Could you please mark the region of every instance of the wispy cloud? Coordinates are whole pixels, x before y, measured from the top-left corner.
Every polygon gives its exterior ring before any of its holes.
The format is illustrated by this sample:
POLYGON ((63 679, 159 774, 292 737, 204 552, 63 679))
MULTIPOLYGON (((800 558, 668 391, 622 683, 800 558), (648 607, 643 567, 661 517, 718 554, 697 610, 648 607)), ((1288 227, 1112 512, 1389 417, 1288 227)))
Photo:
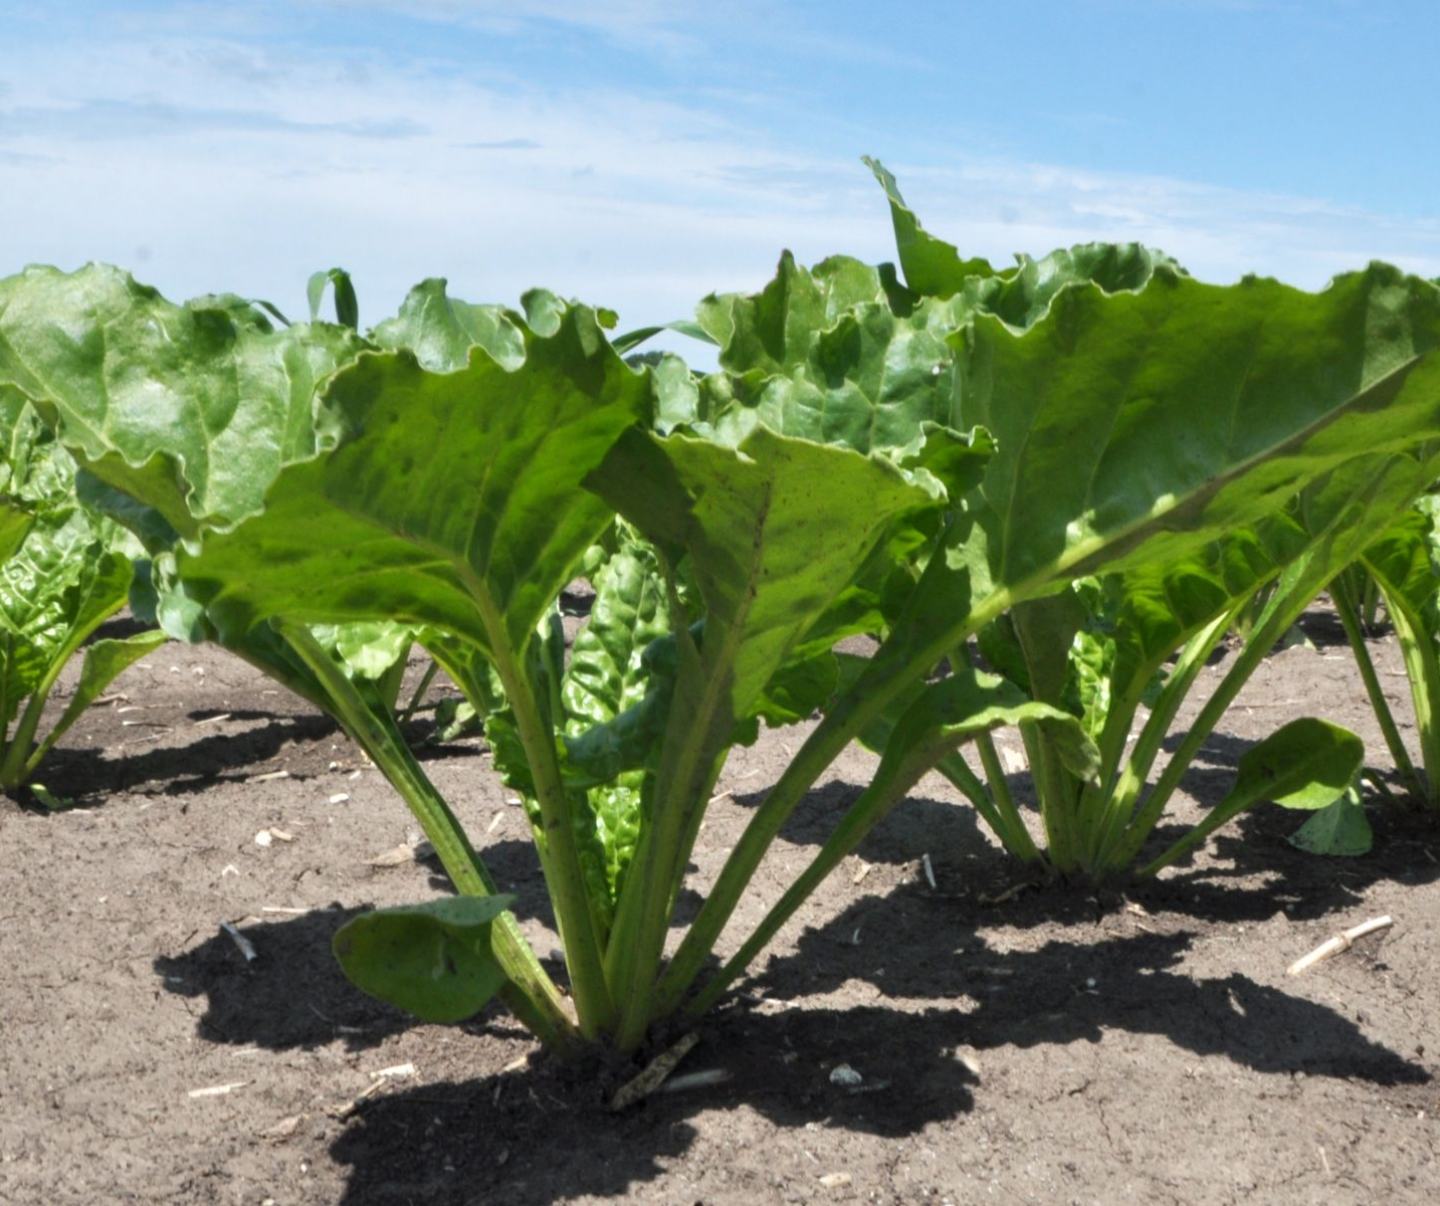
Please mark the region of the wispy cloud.
MULTIPOLYGON (((355 272, 367 321, 394 310, 407 286, 427 275, 447 275, 457 296, 510 301, 534 283, 617 308, 628 325, 679 318, 709 289, 756 289, 767 279, 783 246, 809 262, 839 251, 873 260, 894 257, 884 198, 854 157, 824 153, 773 132, 760 94, 741 107, 698 89, 680 99, 624 86, 527 78, 494 62, 462 74, 382 47, 320 46, 179 22, 171 32, 146 28, 98 42, 37 43, 7 62, 11 109, 0 98, 0 274, 37 258, 70 266, 92 257, 130 264, 172 296, 226 289, 295 306, 310 269, 342 263, 355 272)), ((853 146, 885 157, 927 226, 971 253, 999 259, 1091 239, 1134 239, 1164 247, 1202 277, 1228 279, 1255 269, 1316 287, 1335 271, 1379 255, 1431 276, 1440 275, 1440 227, 1301 197, 1252 193, 1142 174, 1099 173, 974 153, 949 145, 899 157, 874 144, 853 146)), ((458 5, 436 1, 422 7, 448 19, 576 22, 571 5, 458 5)), ((683 34, 685 9, 637 1, 586 17, 605 38, 650 21, 683 34)))
POLYGON ((405 17, 508 34, 564 28, 603 38, 615 44, 673 53, 692 51, 699 46, 693 27, 706 8, 689 0, 611 0, 598 4, 578 4, 565 0, 306 0, 311 6, 341 11, 362 9, 381 10, 405 17))
POLYGON ((373 139, 412 138, 424 133, 426 127, 407 117, 345 121, 306 121, 259 109, 226 109, 151 100, 91 98, 72 105, 0 108, 0 139, 58 139, 82 142, 228 132, 238 133, 328 135, 373 139))
POLYGON ((483 151, 529 150, 538 150, 542 144, 532 139, 526 138, 509 138, 500 140, 463 142, 452 144, 460 149, 483 151))

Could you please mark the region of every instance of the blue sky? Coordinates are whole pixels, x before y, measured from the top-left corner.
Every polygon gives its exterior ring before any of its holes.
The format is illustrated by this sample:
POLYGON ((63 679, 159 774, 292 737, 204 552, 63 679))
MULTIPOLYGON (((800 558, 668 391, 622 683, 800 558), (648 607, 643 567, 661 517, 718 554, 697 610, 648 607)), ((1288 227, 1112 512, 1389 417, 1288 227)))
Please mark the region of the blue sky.
POLYGON ((230 290, 299 310, 307 273, 337 263, 353 270, 367 322, 394 311, 406 287, 427 275, 446 275, 460 297, 510 302, 533 283, 620 310, 627 326, 683 316, 707 290, 760 287, 785 246, 807 261, 840 251, 875 260, 893 256, 883 197, 857 158, 872 153, 887 162, 928 227, 972 253, 999 259, 1098 237, 1158 244, 1206 279, 1228 280, 1252 269, 1317 288, 1335 272, 1380 257, 1440 277, 1439 4, 1414 0, 1074 0, 887 4, 621 0, 584 6, 559 0, 272 0, 39 4, 0 0, 0 274, 30 262, 118 261, 174 297, 230 290))

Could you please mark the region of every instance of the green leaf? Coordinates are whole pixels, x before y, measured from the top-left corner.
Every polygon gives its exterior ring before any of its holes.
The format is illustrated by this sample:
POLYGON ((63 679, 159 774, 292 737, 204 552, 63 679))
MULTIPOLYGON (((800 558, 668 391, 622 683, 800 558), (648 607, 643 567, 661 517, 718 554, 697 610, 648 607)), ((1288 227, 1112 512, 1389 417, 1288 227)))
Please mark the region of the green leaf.
POLYGON ((1301 718, 1285 725, 1241 756, 1231 797, 1256 802, 1264 799, 1291 809, 1312 811, 1325 808, 1346 791, 1363 765, 1364 743, 1352 732, 1316 718, 1301 718))
POLYGON ((318 625, 312 631, 323 647, 331 649, 345 668, 350 677, 378 680, 394 673, 397 665, 403 663, 416 640, 416 629, 386 622, 369 621, 340 625, 318 625))
POLYGON ((1318 855, 1349 857, 1356 857, 1369 853, 1373 845, 1373 833, 1358 793, 1352 788, 1331 803, 1315 812, 1288 840, 1297 848, 1318 855))
POLYGON ((937 496, 906 480, 887 460, 775 434, 757 426, 735 450, 680 434, 661 439, 629 432, 588 482, 676 562, 685 554, 705 607, 704 635, 700 645, 705 692, 722 691, 726 698, 719 723, 726 733, 745 716, 791 650, 823 615, 896 522, 907 514, 938 506, 937 496))
POLYGON ((863 161, 871 170, 885 191, 889 202, 901 266, 910 288, 923 295, 945 297, 958 292, 969 278, 994 276, 995 271, 985 259, 962 259, 954 246, 928 234, 903 199, 894 176, 876 159, 864 157, 863 161))
POLYGON ((1181 271, 1168 255, 1136 244, 1091 243, 1051 253, 1038 260, 1020 255, 1017 267, 998 272, 984 259, 962 259, 954 246, 926 233, 901 196, 895 179, 876 159, 865 159, 889 199, 900 261, 909 287, 920 295, 944 299, 959 298, 967 310, 990 312, 1016 328, 1028 327, 1043 315, 1054 297, 1067 286, 1090 281, 1108 292, 1143 289, 1157 270, 1181 271))
POLYGON ((872 267, 843 257, 830 258, 810 271, 798 266, 788 253, 782 258, 776 278, 758 295, 712 295, 699 306, 700 322, 720 345, 721 371, 694 383, 676 382, 663 410, 671 427, 681 422, 722 442, 738 446, 755 426, 764 425, 777 433, 847 446, 863 453, 916 446, 932 426, 953 426, 953 353, 945 341, 961 321, 958 308, 938 301, 913 306, 896 284, 872 267))
MULTIPOLYGON (((654 552, 640 540, 627 538, 591 580, 596 592, 587 624, 576 635, 561 687, 565 718, 562 731, 568 745, 604 734, 615 739, 617 761, 637 764, 653 750, 653 732, 637 754, 624 753, 626 726, 612 724, 624 713, 635 714, 657 686, 645 659, 646 649, 670 633, 664 578, 654 552)), ((604 866, 604 897, 613 906, 640 837, 642 773, 632 769, 588 790, 574 814, 582 830, 579 849, 597 852, 604 866)))
POLYGON ((332 948, 346 975, 362 991, 434 1023, 456 1023, 476 1015, 507 982, 492 948, 492 925, 514 900, 509 896, 463 896, 361 914, 347 922, 335 935, 332 948))
POLYGON ((381 348, 412 351, 423 368, 436 372, 451 372, 467 367, 471 347, 482 347, 497 363, 510 370, 519 367, 527 356, 523 328, 513 313, 500 306, 472 304, 446 296, 446 280, 431 277, 413 288, 403 302, 398 316, 378 324, 371 332, 371 339, 381 348))
POLYGON ((318 321, 326 287, 331 285, 337 324, 358 331, 358 303, 352 280, 348 272, 339 268, 313 273, 307 284, 307 296, 311 322, 318 321))
POLYGON ((334 378, 325 401, 344 426, 337 446, 282 472, 269 494, 265 512, 229 533, 212 536, 199 554, 181 558, 181 574, 226 635, 276 615, 312 624, 374 620, 437 627, 492 653, 496 642, 523 651, 582 553, 611 520, 611 509, 579 486, 624 429, 647 414, 648 383, 614 356, 589 311, 569 308, 554 336, 526 335, 526 363, 508 371, 475 347, 463 371, 429 373, 407 353, 369 353, 334 378))
POLYGON ((1300 718, 1285 725, 1240 756, 1235 783, 1228 794, 1190 832, 1139 871, 1140 877, 1152 875, 1190 850, 1245 809, 1268 800, 1290 809, 1313 811, 1323 810, 1349 789, 1364 763, 1364 744, 1358 736, 1347 730, 1316 718, 1300 718))
POLYGON ((124 638, 98 640, 85 647, 79 679, 63 713, 28 761, 28 769, 33 770, 64 734, 105 690, 121 672, 165 643, 169 638, 163 631, 150 630, 124 638))
POLYGON ((33 401, 77 459, 102 480, 155 509, 180 535, 193 538, 204 524, 227 524, 260 510, 264 493, 281 466, 313 455, 317 441, 313 410, 317 388, 342 363, 354 357, 362 345, 346 328, 314 325, 273 332, 225 307, 196 302, 177 307, 117 269, 92 265, 70 275, 37 266, 0 282, 0 389, 8 384, 33 401))
MULTIPOLYGON (((935 683, 914 683, 907 692, 895 699, 861 734, 862 743, 877 754, 898 753, 920 741, 914 734, 932 732, 946 754, 967 740, 996 728, 1034 722, 1052 738, 1066 766, 1082 781, 1092 778, 1098 765, 1098 751, 1078 718, 1061 708, 1034 701, 1006 677, 962 666, 953 674, 935 683)), ((841 684, 854 683, 863 673, 867 659, 841 653, 837 655, 841 684)), ((938 762, 943 771, 946 762, 942 757, 938 762)))
POLYGON ((932 766, 965 742, 1001 727, 1030 723, 1044 724, 1064 754, 1068 765, 1082 778, 1093 774, 1099 756, 1076 717, 1051 705, 1031 700, 1012 683, 999 676, 964 667, 942 681, 926 684, 895 721, 893 730, 880 745, 886 759, 908 761, 916 759, 932 766))
POLYGON ((0 562, 6 561, 18 551, 35 522, 34 513, 18 500, 0 497, 0 562))

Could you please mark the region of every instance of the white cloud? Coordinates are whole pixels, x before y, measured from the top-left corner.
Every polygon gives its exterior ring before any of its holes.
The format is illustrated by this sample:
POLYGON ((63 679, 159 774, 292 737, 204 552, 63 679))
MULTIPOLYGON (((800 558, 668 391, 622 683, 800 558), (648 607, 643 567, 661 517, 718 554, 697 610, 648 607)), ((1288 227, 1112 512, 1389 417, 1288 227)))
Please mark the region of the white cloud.
MULTIPOLYGON (((460 297, 511 301, 535 283, 619 309, 627 326, 682 317, 710 289, 758 288, 788 245, 806 262, 840 251, 874 260, 894 256, 883 196, 856 159, 820 156, 732 115, 749 109, 643 98, 621 89, 546 87, 499 73, 466 77, 370 52, 318 56, 228 32, 203 36, 179 25, 163 37, 151 28, 92 47, 62 44, 15 56, 7 68, 11 91, 0 95, 0 274, 36 259, 71 266, 92 258, 120 262, 175 297, 224 290, 265 297, 298 311, 307 273, 337 264, 353 270, 367 321, 393 311, 407 286, 428 275, 446 275, 460 297)), ((1380 256, 1430 276, 1440 275, 1440 228, 1301 198, 1252 194, 1174 180, 971 157, 947 150, 928 163, 888 161, 927 227, 971 253, 1000 259, 1094 238, 1134 239, 1165 247, 1201 277, 1230 280, 1251 268, 1315 287, 1333 272, 1380 256)), ((638 1, 607 18, 615 30, 658 7, 638 1)), ((527 18, 560 6, 531 2, 514 10, 527 18)))

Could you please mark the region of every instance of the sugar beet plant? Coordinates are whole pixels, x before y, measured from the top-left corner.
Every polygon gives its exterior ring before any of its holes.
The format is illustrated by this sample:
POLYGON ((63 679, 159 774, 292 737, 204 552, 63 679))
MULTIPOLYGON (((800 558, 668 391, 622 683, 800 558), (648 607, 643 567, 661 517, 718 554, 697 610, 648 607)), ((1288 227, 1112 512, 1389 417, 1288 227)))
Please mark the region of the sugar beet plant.
MULTIPOLYGON (((600 1041, 633 1051, 657 1020, 708 1006, 832 866, 931 769, 1002 725, 1042 737, 1049 765, 1091 785, 1105 768, 1104 742, 1031 671, 1025 690, 967 655, 972 642, 1003 618, 1065 596, 1079 580, 1172 573, 1248 532, 1279 566, 1367 513, 1347 474, 1406 482, 1424 474, 1440 424, 1440 300, 1434 287, 1378 265, 1310 295, 1267 281, 1209 287, 1138 248, 1085 248, 1002 272, 958 256, 897 220, 906 279, 841 258, 804 273, 788 261, 760 296, 707 299, 698 326, 723 347, 719 371, 697 377, 674 359, 632 369, 606 335, 610 315, 533 292, 521 312, 458 303, 429 281, 366 337, 325 323, 274 330, 251 308, 216 298, 176 308, 116 272, 34 270, 0 284, 0 383, 32 400, 120 515, 147 532, 159 565, 159 605, 326 705, 367 748, 423 823, 460 896, 356 917, 336 938, 343 966, 361 987, 439 1021, 470 1017, 497 993, 547 1042, 567 1051, 600 1041), (484 714, 497 767, 525 796, 568 967, 568 1002, 525 944, 481 860, 379 706, 317 635, 317 626, 363 622, 412 629, 484 714), (817 856, 717 975, 700 984, 732 912, 787 817, 842 750, 884 727, 876 774, 817 856), (760 806, 670 961, 663 955, 689 856, 730 747, 820 709, 824 712, 760 806), (555 616, 559 592, 579 571, 597 587, 593 614, 567 659, 555 616), (881 638, 877 654, 858 666, 834 654, 839 640, 864 631, 881 638), (1263 534, 1293 511, 1303 547, 1263 534)), ((1260 767, 1258 794, 1286 794, 1260 767)))
POLYGON ((1440 809, 1440 545, 1436 531, 1437 495, 1428 492, 1364 550, 1363 556, 1332 583, 1330 591, 1407 799, 1429 810, 1440 809), (1403 656, 1415 717, 1420 760, 1418 768, 1405 744, 1365 642, 1367 596, 1377 594, 1392 625, 1403 656))
MULTIPOLYGON (((1083 579, 1056 595, 1019 604, 977 634, 975 646, 952 655, 968 664, 977 655, 1031 695, 1077 716, 1098 748, 1099 764, 1092 779, 1068 767, 1045 729, 1023 722, 1020 728, 1045 829, 1046 847, 1038 850, 1013 801, 1003 762, 988 735, 975 740, 980 774, 956 753, 938 768, 964 793, 1007 849, 1025 862, 1044 862, 1061 873, 1099 880, 1131 871, 1184 773, 1221 716, 1265 656, 1317 594, 1435 475, 1437 444, 1401 449, 1382 449, 1314 479, 1283 510, 1257 519, 1172 562, 1153 560, 1124 572, 1083 579), (1160 749, 1202 666, 1228 633, 1244 628, 1243 646, 1153 787, 1147 783, 1160 749)), ((1233 789, 1192 832, 1146 860, 1140 873, 1154 874, 1242 809, 1267 799, 1305 810, 1327 808, 1298 837, 1310 849, 1351 849, 1365 822, 1347 789, 1360 766, 1362 745, 1354 735, 1313 718, 1288 726, 1245 756, 1233 789)), ((1022 328, 1065 277, 1065 268, 1087 257, 1110 288, 1143 285, 1157 257, 1138 248, 1079 248, 1038 261, 1025 261, 1007 277, 964 264, 955 249, 925 233, 884 169, 875 167, 890 199, 907 282, 942 299, 958 295, 1022 328)), ((716 330, 725 362, 754 364, 755 349, 716 330)), ((1411 596, 1426 595, 1433 611, 1434 581, 1428 558, 1408 558, 1426 572, 1412 575, 1411 596)), ((862 739, 882 751, 904 698, 862 739)), ((1389 543, 1374 546, 1393 565, 1399 532, 1389 543)), ((733 403, 712 418, 722 425, 736 422, 733 403)), ((1419 516, 1404 529, 1419 531, 1419 516)))
MULTIPOLYGON (((10 792, 32 779, 49 750, 123 669, 165 641, 158 630, 86 643, 96 629, 124 606, 133 575, 129 534, 80 504, 74 489, 74 465, 18 392, 0 388, 0 789, 10 792), (63 668, 86 645, 76 686, 65 708, 42 737, 44 708, 63 668)), ((40 784, 32 784, 35 797, 50 804, 55 800, 40 784)))

